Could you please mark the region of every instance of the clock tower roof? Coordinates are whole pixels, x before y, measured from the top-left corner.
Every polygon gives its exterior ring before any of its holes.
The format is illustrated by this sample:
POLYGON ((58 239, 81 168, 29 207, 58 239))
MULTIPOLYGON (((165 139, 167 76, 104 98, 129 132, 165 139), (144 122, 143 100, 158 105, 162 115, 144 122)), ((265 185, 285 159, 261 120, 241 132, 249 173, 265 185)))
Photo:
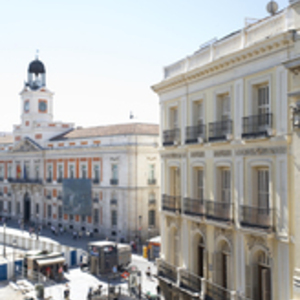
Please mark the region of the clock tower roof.
POLYGON ((45 73, 45 69, 44 64, 38 59, 36 59, 29 64, 28 73, 32 73, 36 75, 40 74, 44 74, 45 73))

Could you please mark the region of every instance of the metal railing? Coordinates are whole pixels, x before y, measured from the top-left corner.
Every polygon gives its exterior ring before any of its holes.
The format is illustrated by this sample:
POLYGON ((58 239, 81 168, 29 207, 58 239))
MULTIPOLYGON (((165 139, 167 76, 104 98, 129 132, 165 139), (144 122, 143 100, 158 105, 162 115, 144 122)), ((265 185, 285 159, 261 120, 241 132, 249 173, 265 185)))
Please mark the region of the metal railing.
POLYGON ((42 179, 38 179, 22 178, 10 178, 7 180, 11 183, 28 183, 37 184, 41 184, 43 183, 42 179))
POLYGON ((5 179, 2 177, 0 177, 0 181, 3 181, 5 179))
POLYGON ((196 216, 204 216, 205 214, 205 203, 203 199, 198 199, 184 198, 184 206, 183 213, 187 215, 196 216))
POLYGON ((232 217, 231 215, 232 203, 228 202, 218 202, 210 200, 207 200, 205 206, 206 204, 206 215, 207 219, 210 219, 220 221, 230 221, 232 217))
POLYGON ((148 185, 155 185, 156 183, 156 179, 148 179, 148 185))
POLYGON ((220 286, 208 281, 206 281, 206 288, 205 299, 208 300, 231 300, 231 294, 230 290, 228 290, 220 286))
POLYGON ((99 184, 99 178, 94 178, 93 181, 94 184, 99 184))
POLYGON ((162 195, 162 210, 170 211, 173 212, 177 212, 181 213, 181 206, 180 199, 181 201, 181 196, 175 196, 165 195, 166 194, 162 195))
POLYGON ((213 141, 226 140, 228 134, 232 134, 232 120, 223 120, 225 121, 221 121, 210 123, 209 124, 209 141, 213 141))
POLYGON ((94 199, 93 197, 93 203, 99 203, 99 198, 95 197, 94 199))
POLYGON ((272 113, 267 113, 269 114, 262 114, 243 117, 243 129, 242 138, 254 138, 264 136, 269 136, 269 132, 268 130, 272 128, 272 113))
POLYGON ((47 183, 51 183, 52 182, 52 178, 47 178, 46 181, 47 183))
POLYGON ((51 195, 46 195, 47 200, 48 199, 51 199, 51 195))
POLYGON ((155 205, 156 203, 156 199, 149 199, 148 201, 148 205, 155 205))
POLYGON ((174 128, 176 129, 167 130, 163 131, 163 146, 170 146, 175 145, 175 144, 180 142, 180 129, 178 128, 174 128))
POLYGON ((199 142, 199 138, 200 138, 204 141, 206 137, 206 125, 195 125, 197 126, 192 126, 186 127, 186 137, 185 142, 186 144, 197 143, 199 142))
POLYGON ((242 226, 250 227, 254 227, 262 229, 271 229, 272 227, 272 209, 271 209, 267 207, 255 207, 243 205, 240 205, 240 222, 242 226))
POLYGON ((58 195, 57 198, 58 200, 62 200, 62 195, 58 195))
POLYGON ((117 199, 111 199, 110 202, 111 205, 117 205, 118 202, 117 199))
POLYGON ((118 185, 118 179, 110 179, 110 184, 113 185, 118 185))
POLYGON ((196 293, 200 293, 201 291, 201 278, 198 276, 186 270, 182 269, 179 271, 180 275, 180 287, 183 288, 184 288, 196 293))
POLYGON ((177 282, 177 267, 174 266, 162 260, 160 260, 158 266, 158 276, 160 276, 168 279, 174 282, 177 282))
POLYGON ((57 183, 62 183, 63 179, 62 177, 58 177, 57 179, 57 183))

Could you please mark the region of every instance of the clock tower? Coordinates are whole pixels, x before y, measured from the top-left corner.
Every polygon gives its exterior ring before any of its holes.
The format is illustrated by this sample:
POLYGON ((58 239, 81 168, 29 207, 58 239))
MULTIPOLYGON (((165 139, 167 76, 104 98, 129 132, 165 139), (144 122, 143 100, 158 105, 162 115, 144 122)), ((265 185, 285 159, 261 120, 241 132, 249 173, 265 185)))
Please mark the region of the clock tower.
POLYGON ((21 125, 14 125, 14 139, 16 143, 22 140, 26 137, 30 138, 39 144, 42 144, 51 138, 72 128, 74 124, 70 123, 54 122, 53 119, 53 94, 46 86, 46 72, 44 64, 36 57, 29 65, 28 70, 27 83, 26 81, 23 89, 20 94, 21 98, 21 125))

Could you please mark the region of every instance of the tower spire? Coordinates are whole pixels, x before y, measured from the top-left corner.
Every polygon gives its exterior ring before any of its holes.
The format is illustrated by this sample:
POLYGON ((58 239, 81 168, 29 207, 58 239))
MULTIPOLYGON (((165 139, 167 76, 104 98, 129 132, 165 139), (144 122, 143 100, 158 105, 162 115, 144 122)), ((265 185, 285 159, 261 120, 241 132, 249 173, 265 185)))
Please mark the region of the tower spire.
POLYGON ((37 48, 36 51, 35 59, 38 60, 39 56, 39 50, 37 48))

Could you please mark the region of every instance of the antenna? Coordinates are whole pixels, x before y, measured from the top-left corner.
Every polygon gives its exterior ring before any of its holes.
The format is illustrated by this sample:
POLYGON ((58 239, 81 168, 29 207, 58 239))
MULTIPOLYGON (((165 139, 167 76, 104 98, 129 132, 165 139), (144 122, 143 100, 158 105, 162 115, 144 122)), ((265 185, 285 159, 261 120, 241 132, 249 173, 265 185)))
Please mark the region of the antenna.
POLYGON ((275 15, 278 10, 278 4, 274 1, 270 1, 267 5, 266 10, 267 8, 267 10, 272 16, 275 15))

